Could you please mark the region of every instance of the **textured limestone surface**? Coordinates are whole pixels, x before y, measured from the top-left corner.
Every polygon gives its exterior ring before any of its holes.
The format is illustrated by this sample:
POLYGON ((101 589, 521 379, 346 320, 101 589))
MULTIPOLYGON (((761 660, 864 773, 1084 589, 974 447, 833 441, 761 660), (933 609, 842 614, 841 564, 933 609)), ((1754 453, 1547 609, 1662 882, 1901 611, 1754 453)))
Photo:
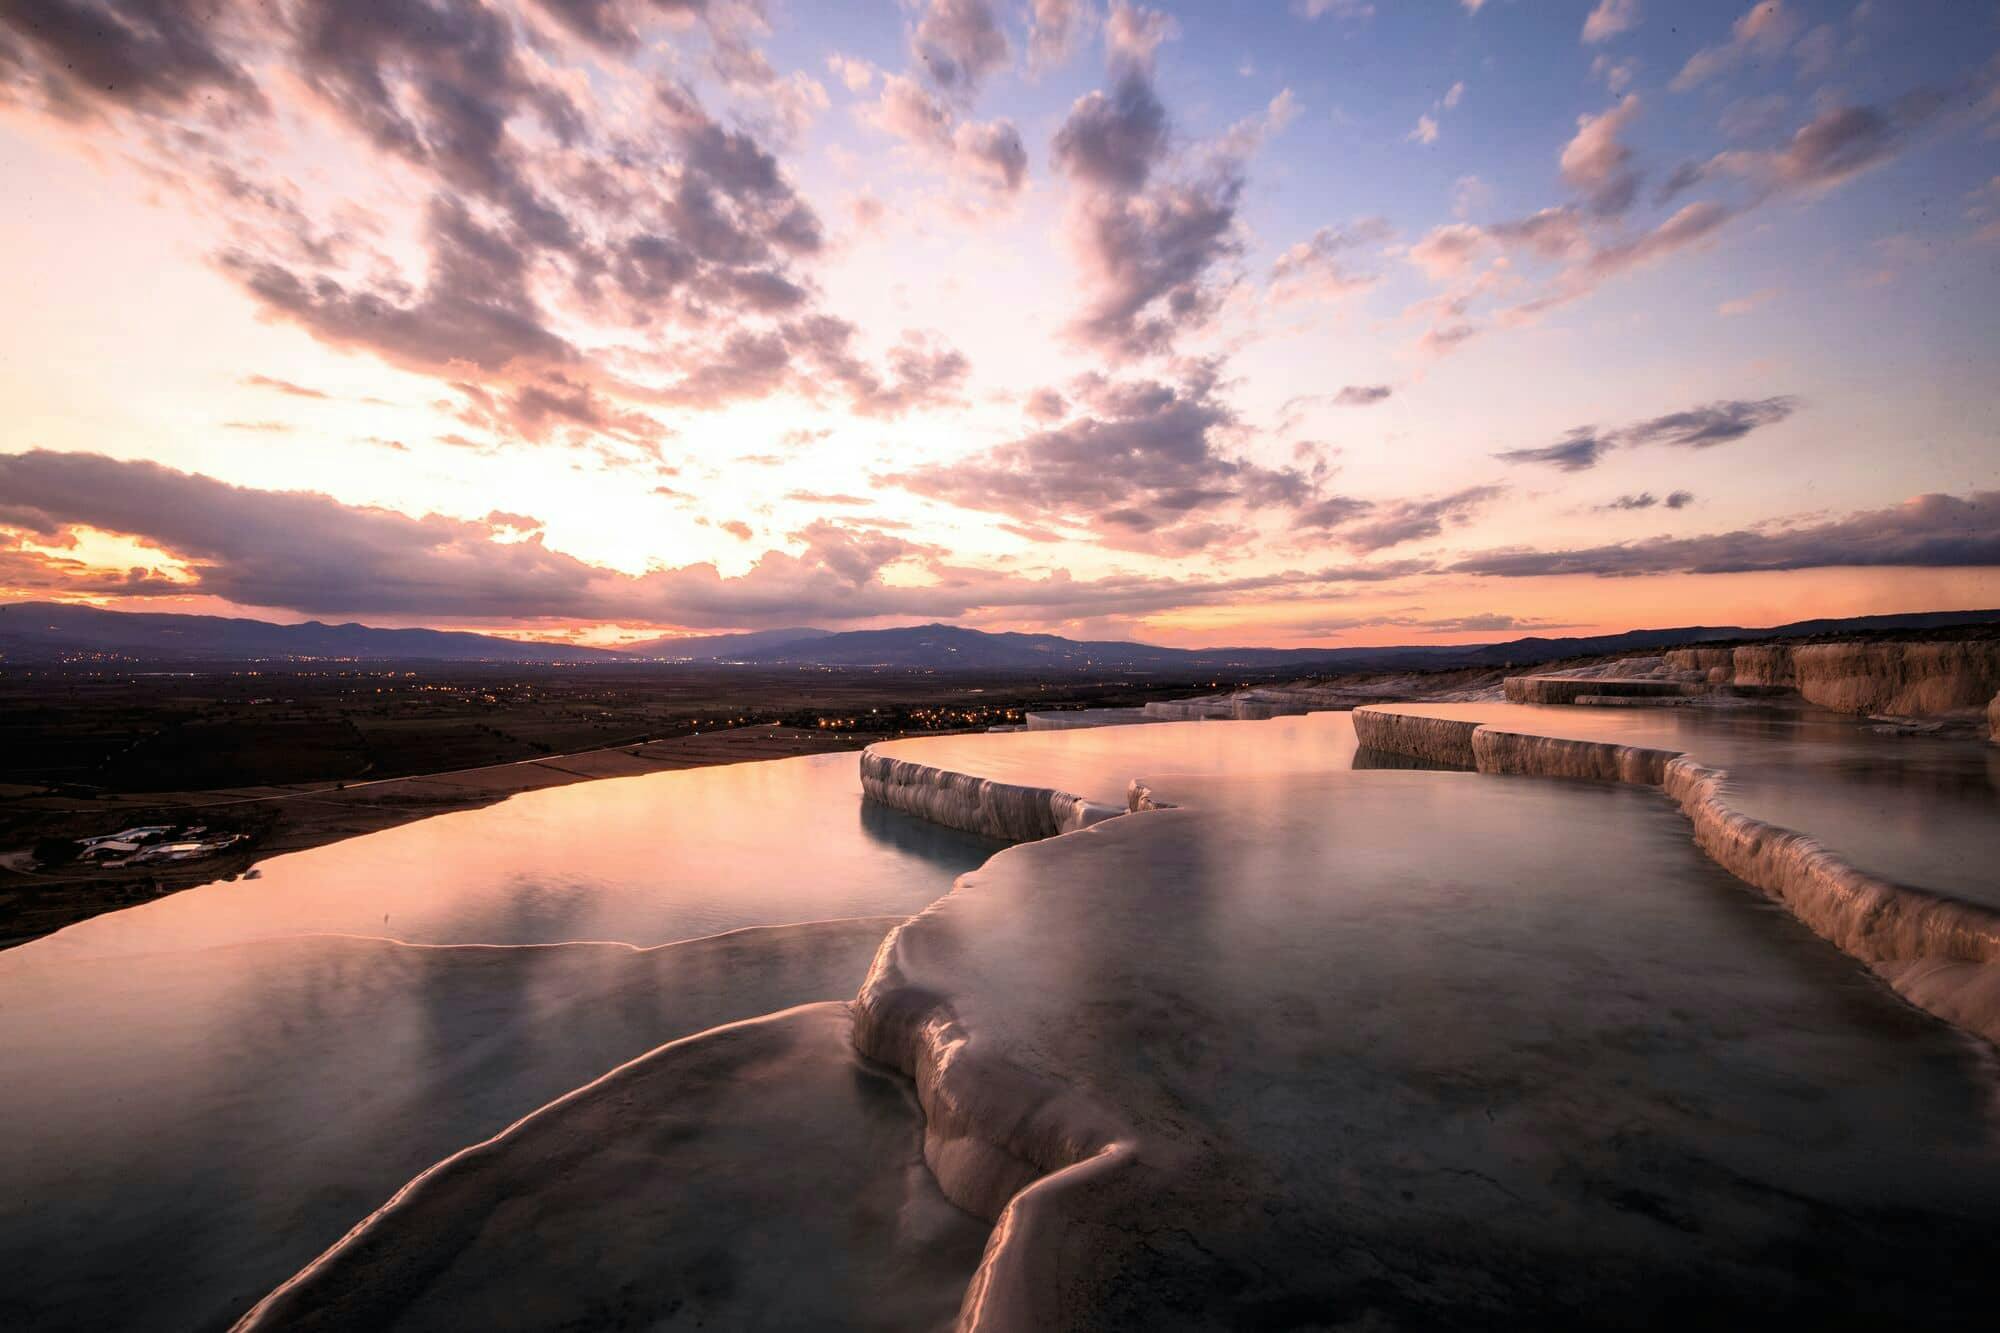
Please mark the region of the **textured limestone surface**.
POLYGON ((1025 729, 1031 731, 1083 729, 1104 726, 1118 726, 1148 723, 1158 720, 1147 715, 1142 707, 1059 710, 1025 714, 1025 729))
POLYGON ((998 846, 864 802, 851 753, 582 783, 269 860, 258 878, 211 884, 100 917, 0 955, 0 1328, 198 1328, 227 1323, 428 1165, 664 1041, 802 1002, 851 997, 884 933, 998 846), (795 929, 740 929, 833 918, 863 918, 795 929))
POLYGON ((907 1083, 856 1056, 847 1004, 826 1002, 711 1031, 636 1059, 426 1173, 245 1321, 250 1329, 461 1329, 640 1328, 925 1330, 948 1326, 982 1252, 988 1226, 945 1201, 922 1161, 920 1120, 907 1083))
POLYGON ((1958 642, 1915 642, 1745 645, 1733 648, 1680 649, 1665 654, 1667 668, 1709 681, 1744 686, 1771 686, 1795 689, 1805 700, 1840 712, 1915 717, 1978 713, 2000 689, 2000 640, 1958 642))
MULTIPOLYGON (((1862 869, 1895 881, 2000 907, 2000 750, 1969 737, 1882 734, 1860 720, 1795 708, 1679 709, 1668 710, 1411 703, 1379 708, 1414 720, 1408 740, 1412 753, 1434 754, 1433 733, 1485 724, 1502 731, 1688 753, 1701 764, 1725 771, 1719 790, 1732 808, 1763 821, 1812 835, 1862 869)), ((1454 754, 1468 768, 1469 738, 1454 754)), ((1357 726, 1368 728, 1367 710, 1356 714, 1357 726)), ((1378 735, 1372 743, 1387 748, 1393 741, 1378 735)))
POLYGON ((1098 806, 1124 810, 1129 783, 1136 777, 1150 781, 1172 775, 1270 775, 1338 771, 1351 767, 1357 743, 1345 713, 1320 713, 1260 721, 1189 722, 1050 733, 1033 732, 913 738, 874 745, 866 752, 869 758, 907 762, 1011 786, 1069 792, 1098 806))
POLYGON ((1702 858, 1675 809, 1645 788, 1388 773, 1191 782, 1189 807, 1141 814, 1004 852, 890 937, 859 1000, 861 1049, 913 1075, 925 1111, 928 1158, 948 1195, 1000 1224, 964 1316, 969 1328, 1604 1326, 1771 1321, 1982 1326, 2000 1289, 1989 1238, 2000 1219, 2000 1157, 1991 1056, 1898 1000, 1873 977, 1702 858))
POLYGON ((424 1168, 624 1062, 675 1038, 808 1001, 851 996, 896 917, 763 929, 646 950, 602 943, 525 947, 417 947, 381 939, 317 936, 77 961, 27 946, 0 955, 0 1226, 0 1328, 186 1329, 223 1326, 304 1265, 424 1168))
MULTIPOLYGON (((1745 810, 1728 771, 1672 749, 1620 743, 1606 736, 1562 736, 1564 709, 1498 708, 1491 722, 1431 715, 1434 711, 1390 706, 1357 712, 1356 732, 1369 744, 1421 756, 1432 754, 1442 728, 1464 737, 1473 768, 1482 773, 1592 779, 1660 787, 1690 821, 1696 844, 1721 867, 1769 896, 1816 933, 1872 968, 1910 1001, 1986 1039, 2000 1044, 2000 910, 1992 877, 1978 857, 1982 842, 1995 840, 1990 801, 1975 786, 1977 773, 2000 767, 1971 742, 1950 741, 1927 757, 1961 760, 1952 791, 1970 798, 1957 805, 1925 799, 1922 807, 1938 826, 1914 861, 1941 872, 1954 894, 1884 877, 1856 863, 1846 848, 1869 845, 1866 831, 1857 842, 1851 819, 1871 819, 1875 837, 1900 831, 1871 792, 1864 800, 1815 768, 1779 769, 1778 792, 1824 804, 1830 788, 1837 807, 1844 799, 1851 822, 1832 834, 1833 847, 1809 830, 1775 823, 1745 810)), ((1879 728, 1849 728, 1844 738, 1867 737, 1890 781, 1925 774, 1920 738, 1883 738, 1879 728), (1882 763, 1884 753, 1905 762, 1882 763)), ((1768 767, 1784 748, 1767 741, 1750 746, 1751 762, 1768 767)), ((1869 766, 1840 755, 1840 772, 1871 772, 1869 766)), ((1919 799, 1930 794, 1920 781, 1919 799)))

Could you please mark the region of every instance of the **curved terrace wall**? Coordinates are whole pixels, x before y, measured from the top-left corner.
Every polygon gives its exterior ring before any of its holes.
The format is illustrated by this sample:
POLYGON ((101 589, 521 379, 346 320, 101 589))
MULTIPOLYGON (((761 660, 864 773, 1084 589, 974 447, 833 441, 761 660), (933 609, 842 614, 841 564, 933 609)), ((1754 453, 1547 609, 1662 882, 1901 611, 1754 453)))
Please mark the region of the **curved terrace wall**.
POLYGON ((1808 701, 1841 712, 1921 717, 1981 710, 2000 693, 2000 641, 1983 640, 1961 642, 1909 643, 1758 644, 1726 648, 1675 649, 1665 654, 1668 667, 1679 672, 1700 673, 1703 680, 1720 684, 1792 688, 1808 701))
POLYGON ((1678 752, 1531 735, 1466 721, 1395 712, 1393 706, 1369 706, 1355 711, 1354 723, 1364 745, 1433 760, 1446 760, 1485 773, 1597 779, 1660 786, 1690 820, 1697 845, 1717 864, 1780 903, 1809 928, 1869 966, 1914 1004, 1992 1041, 2000 1042, 2000 911, 1884 880, 1854 866, 1810 836, 1747 816, 1729 806, 1721 795, 1725 774, 1678 752))
POLYGON ((870 749, 864 751, 859 762, 863 790, 868 797, 890 807, 959 830, 1010 841, 1030 841, 1074 831, 1125 811, 1056 789, 1007 784, 897 758, 870 749))

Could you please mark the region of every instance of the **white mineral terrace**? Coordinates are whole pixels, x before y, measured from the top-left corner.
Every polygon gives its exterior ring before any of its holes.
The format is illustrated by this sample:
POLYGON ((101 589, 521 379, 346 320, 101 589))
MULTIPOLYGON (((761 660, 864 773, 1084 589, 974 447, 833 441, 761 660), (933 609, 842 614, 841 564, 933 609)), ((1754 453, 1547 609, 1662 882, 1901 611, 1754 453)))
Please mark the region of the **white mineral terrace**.
POLYGON ((849 760, 782 761, 561 789, 271 862, 262 880, 195 890, 0 956, 1 1109, 19 1130, 0 1144, 0 1323, 429 1329, 593 1326, 929 1329, 1698 1325, 1985 1326, 2000 1290, 2000 1088, 1992 1046, 2000 940, 1984 865, 1995 779, 1980 748, 1787 710, 1529 708, 1486 703, 906 740, 849 760))

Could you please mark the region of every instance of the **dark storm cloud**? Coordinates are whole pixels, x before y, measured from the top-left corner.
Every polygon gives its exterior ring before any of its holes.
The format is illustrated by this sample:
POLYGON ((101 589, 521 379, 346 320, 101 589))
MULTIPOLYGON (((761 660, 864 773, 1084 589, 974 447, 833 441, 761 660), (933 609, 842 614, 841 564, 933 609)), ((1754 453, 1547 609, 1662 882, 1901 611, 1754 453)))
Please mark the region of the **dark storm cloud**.
POLYGON ((2000 490, 1958 496, 1925 494, 1893 507, 1856 513, 1841 519, 1777 529, 1744 530, 1689 538, 1663 538, 1586 548, 1545 551, 1518 549, 1481 552, 1450 566, 1451 572, 1517 577, 1569 574, 1608 576, 1668 573, 1725 573, 1835 567, 1903 566, 1936 568, 2000 566, 2000 490))

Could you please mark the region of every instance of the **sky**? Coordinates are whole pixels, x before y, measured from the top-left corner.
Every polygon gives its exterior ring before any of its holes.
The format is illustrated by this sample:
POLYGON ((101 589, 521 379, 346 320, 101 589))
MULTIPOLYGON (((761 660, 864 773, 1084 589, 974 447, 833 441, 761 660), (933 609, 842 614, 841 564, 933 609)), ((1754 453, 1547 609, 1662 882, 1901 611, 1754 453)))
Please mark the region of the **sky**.
POLYGON ((932 621, 1188 645, 1433 643, 2000 605, 2000 5, 1959 0, 1305 0, 1148 6, 1112 0, 37 0, 0 7, 0 599, 65 599, 127 609, 446 626, 596 643, 796 625, 843 629, 932 621))

